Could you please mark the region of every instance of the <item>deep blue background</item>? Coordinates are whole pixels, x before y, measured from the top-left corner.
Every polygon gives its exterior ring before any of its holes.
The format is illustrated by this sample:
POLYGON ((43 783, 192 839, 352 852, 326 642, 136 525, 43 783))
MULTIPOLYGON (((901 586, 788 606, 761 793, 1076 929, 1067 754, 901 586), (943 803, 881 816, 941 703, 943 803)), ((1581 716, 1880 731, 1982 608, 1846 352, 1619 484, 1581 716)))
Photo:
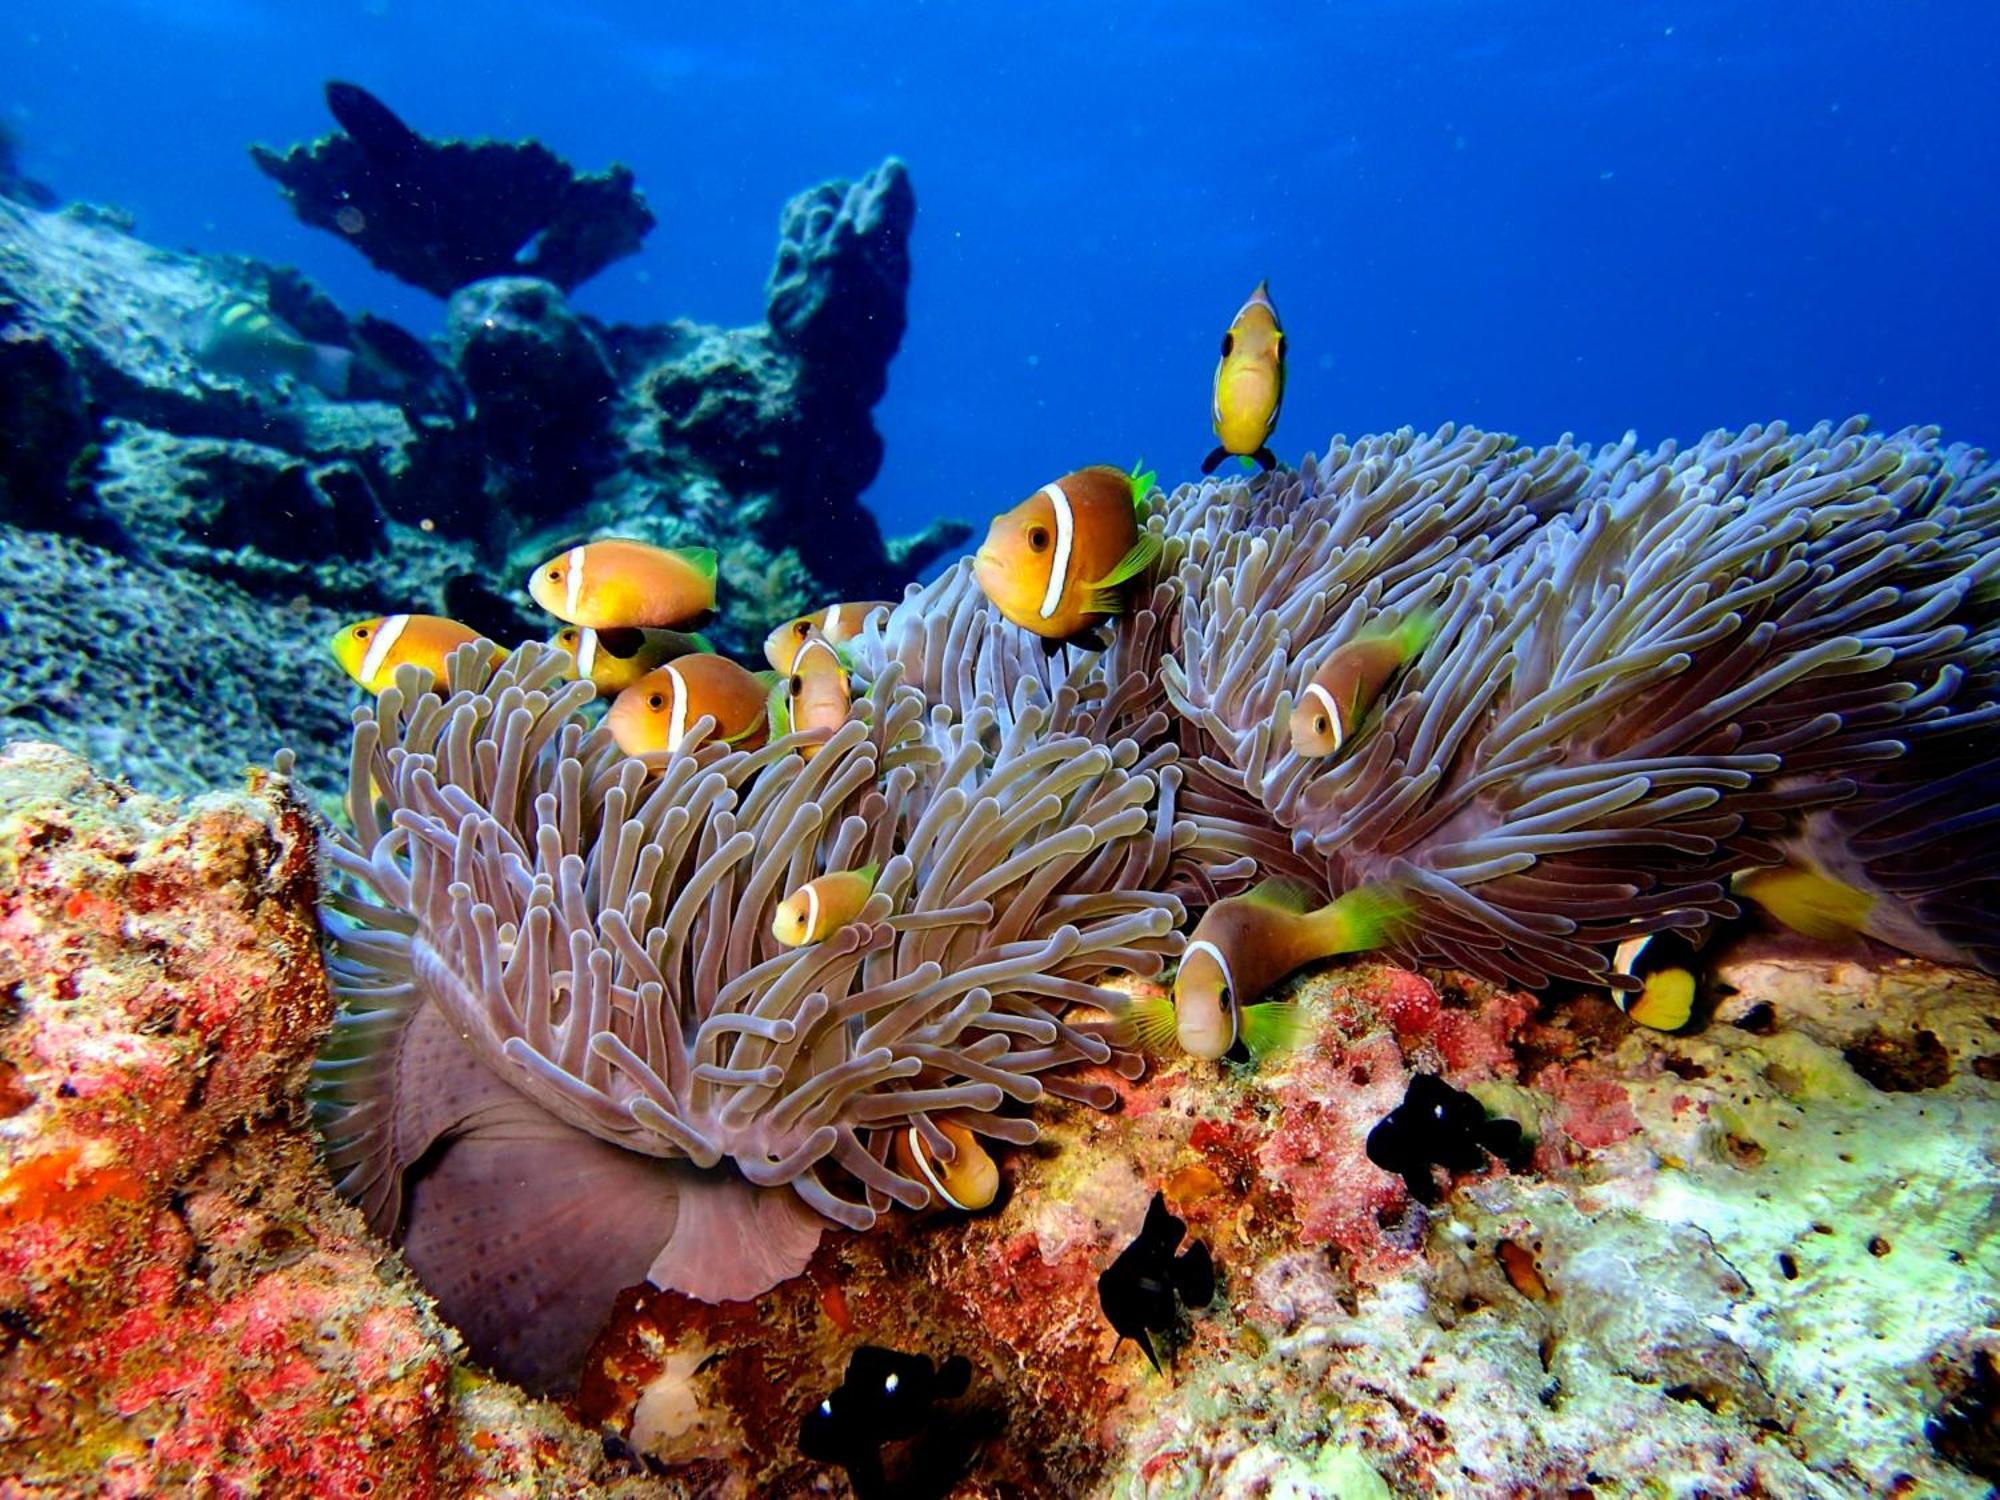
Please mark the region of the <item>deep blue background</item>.
POLYGON ((307 139, 329 127, 318 89, 332 75, 364 83, 425 132, 539 137, 584 167, 629 161, 662 221, 644 251, 583 288, 578 302, 605 317, 757 321, 781 203, 802 186, 904 155, 920 196, 910 331, 881 411, 889 460, 869 499, 897 530, 941 512, 981 517, 1069 467, 1144 454, 1168 476, 1188 474, 1208 447, 1208 384, 1221 327, 1260 275, 1269 277, 1293 342, 1292 386, 1276 450, 1293 458, 1332 434, 1457 419, 1546 439, 1691 436, 1715 425, 1869 412, 1883 424, 1936 420, 1951 437, 2000 446, 2000 69, 2000 6, 1989 0, 1788 3, 1369 0, 1310 8, 1303 4, 680 4, 657 0, 313 0, 9 0, 0 14, 1 104, 24 139, 27 165, 69 195, 126 205, 152 239, 296 262, 341 298, 434 332, 441 305, 380 276, 332 237, 297 226, 243 148, 307 139))

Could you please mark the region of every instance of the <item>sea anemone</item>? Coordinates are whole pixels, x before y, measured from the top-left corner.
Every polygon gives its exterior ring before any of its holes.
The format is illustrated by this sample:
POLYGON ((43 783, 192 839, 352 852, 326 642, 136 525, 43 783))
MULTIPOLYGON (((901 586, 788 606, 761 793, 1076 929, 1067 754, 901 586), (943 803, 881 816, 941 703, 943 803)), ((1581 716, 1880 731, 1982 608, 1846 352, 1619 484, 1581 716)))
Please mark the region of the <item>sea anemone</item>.
POLYGON ((1132 740, 1105 744, 1058 730, 1028 682, 1009 694, 1004 724, 991 703, 931 708, 890 669, 810 762, 797 735, 747 753, 711 744, 669 755, 630 758, 581 716, 592 687, 562 682, 563 656, 530 644, 500 663, 483 643, 457 652, 442 699, 414 669, 356 717, 347 810, 353 829, 332 839, 331 969, 345 1012, 320 1066, 320 1106, 330 1162, 379 1231, 401 1233, 409 1260, 483 1358, 536 1386, 567 1376, 621 1287, 643 1280, 709 1300, 748 1298, 802 1269, 827 1224, 865 1230, 889 1204, 924 1205, 927 1187, 896 1169, 890 1137, 915 1129, 936 1158, 952 1159, 944 1123, 1009 1143, 1036 1138, 1024 1108, 1051 1094, 1107 1106, 1115 1095, 1088 1067, 1133 1062, 1070 1011, 1122 1003, 1093 982, 1110 970, 1156 975, 1178 948, 1182 905, 1163 888, 1175 833, 1132 740), (877 886, 857 921, 810 948, 782 948, 770 934, 773 907, 806 879, 879 863, 877 886))

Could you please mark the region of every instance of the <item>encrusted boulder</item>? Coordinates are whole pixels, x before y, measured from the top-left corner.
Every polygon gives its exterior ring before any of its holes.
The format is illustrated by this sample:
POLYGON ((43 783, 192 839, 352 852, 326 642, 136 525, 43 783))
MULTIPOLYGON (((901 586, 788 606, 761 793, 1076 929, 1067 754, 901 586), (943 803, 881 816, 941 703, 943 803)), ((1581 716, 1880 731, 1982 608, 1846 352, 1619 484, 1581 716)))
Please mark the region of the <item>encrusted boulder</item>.
POLYGON ((568 291, 613 261, 636 251, 655 221, 628 168, 618 164, 599 174, 581 174, 540 143, 440 140, 416 133, 379 100, 357 85, 335 81, 326 86, 326 102, 342 130, 282 154, 261 145, 250 148, 255 165, 279 184, 301 222, 339 234, 387 273, 443 298, 474 280, 517 274, 542 278, 568 291))

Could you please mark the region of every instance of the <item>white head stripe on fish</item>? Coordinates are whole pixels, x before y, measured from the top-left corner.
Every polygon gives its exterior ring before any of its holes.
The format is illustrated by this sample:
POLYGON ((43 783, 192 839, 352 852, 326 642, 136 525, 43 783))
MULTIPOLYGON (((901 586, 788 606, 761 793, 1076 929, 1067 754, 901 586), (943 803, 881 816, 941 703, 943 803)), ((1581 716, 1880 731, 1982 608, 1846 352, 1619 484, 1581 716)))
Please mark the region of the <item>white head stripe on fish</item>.
POLYGON ((828 608, 821 625, 822 630, 830 637, 834 633, 837 624, 840 606, 836 604, 828 608))
POLYGON ((1069 501, 1059 482, 1050 482, 1040 492, 1049 498, 1053 506, 1056 528, 1055 547, 1048 584, 1039 612, 1042 619, 1050 618, 1056 611, 1067 583, 1074 538, 1074 515, 1069 501))
POLYGON ((364 686, 373 682, 384 667, 393 648, 410 621, 409 614, 400 614, 384 619, 364 659, 360 676, 364 686))
POLYGON ((837 668, 842 667, 839 655, 823 637, 815 635, 802 644, 794 657, 794 675, 798 674, 800 663, 808 653, 816 648, 824 651, 832 657, 837 668))
POLYGON ((961 1211, 966 1211, 965 1207, 948 1192, 927 1159, 918 1127, 911 1125, 908 1136, 911 1154, 929 1185, 944 1202, 961 1211))
POLYGON ((598 647, 597 631, 590 628, 581 628, 576 658, 577 672, 579 679, 589 679, 593 670, 598 647))
POLYGON ((806 918, 804 936, 805 941, 815 941, 821 913, 821 903, 819 893, 813 883, 809 883, 802 889, 806 900, 806 918))
POLYGON ((1188 958, 1200 953, 1205 953, 1211 957, 1221 971, 1228 1002, 1228 1009, 1231 1028, 1230 1041, 1232 1048, 1237 1037, 1239 1008, 1236 1002, 1234 980, 1227 959, 1215 944, 1207 940, 1196 940, 1189 943, 1182 954, 1181 962, 1184 966, 1188 958))
POLYGON ((687 728, 688 692, 684 678, 676 667, 669 665, 665 668, 670 681, 671 702, 667 748, 670 752, 678 750, 687 728))
POLYGON ((566 604, 568 614, 573 618, 578 611, 584 576, 585 546, 579 545, 571 549, 567 555, 566 604))
POLYGON ((1629 939, 1616 947, 1613 963, 1614 971, 1623 974, 1631 974, 1642 952, 1651 939, 1651 933, 1634 938, 1629 939))
POLYGON ((1338 753, 1343 743, 1343 735, 1339 711, 1327 690, 1315 680, 1306 686, 1304 697, 1316 697, 1324 704, 1331 723, 1334 743, 1332 753, 1338 753))

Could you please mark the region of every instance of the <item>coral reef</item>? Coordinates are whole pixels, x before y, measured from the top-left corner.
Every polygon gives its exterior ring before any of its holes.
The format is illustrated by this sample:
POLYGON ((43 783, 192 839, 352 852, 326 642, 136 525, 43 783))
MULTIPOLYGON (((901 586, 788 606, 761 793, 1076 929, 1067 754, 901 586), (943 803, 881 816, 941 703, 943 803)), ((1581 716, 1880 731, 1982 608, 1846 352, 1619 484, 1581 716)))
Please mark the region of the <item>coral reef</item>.
POLYGON ((274 787, 207 798, 184 811, 98 782, 84 763, 56 747, 21 744, 0 752, 0 1228, 0 1493, 41 1495, 296 1492, 336 1495, 536 1494, 620 1482, 596 1443, 554 1412, 459 1365, 457 1339, 329 1185, 299 1111, 301 1084, 332 1011, 317 952, 315 835, 306 813, 274 787))
POLYGON ((345 687, 324 646, 345 620, 401 610, 452 616, 497 639, 512 640, 544 627, 519 584, 535 561, 590 530, 720 550, 723 612, 712 633, 721 646, 747 653, 771 622, 840 596, 885 596, 965 534, 954 521, 885 544, 859 499, 883 451, 869 415, 901 333, 912 193, 898 162, 859 183, 813 190, 839 207, 831 218, 788 211, 783 304, 789 329, 604 328, 572 311, 555 284, 510 273, 457 290, 439 349, 369 314, 350 318, 297 273, 238 259, 176 255, 148 245, 102 209, 46 213, 0 196, 0 555, 23 584, 4 605, 17 651, 0 674, 0 710, 11 721, 93 753, 156 790, 200 791, 292 744, 312 792, 334 799, 345 687), (297 380, 230 373, 202 359, 203 327, 230 301, 268 312, 306 339, 352 356, 344 401, 297 380), (841 329, 846 302, 876 333, 844 343, 811 332, 841 329), (831 525, 846 545, 815 546, 831 525))
POLYGON ((335 81, 326 86, 326 103, 342 130, 281 155, 261 145, 250 148, 256 166, 279 184, 301 222, 340 235, 383 271, 443 298, 474 280, 525 274, 570 290, 613 261, 635 252, 656 221, 625 166, 583 176, 539 142, 438 141, 416 133, 379 100, 357 85, 335 81))

